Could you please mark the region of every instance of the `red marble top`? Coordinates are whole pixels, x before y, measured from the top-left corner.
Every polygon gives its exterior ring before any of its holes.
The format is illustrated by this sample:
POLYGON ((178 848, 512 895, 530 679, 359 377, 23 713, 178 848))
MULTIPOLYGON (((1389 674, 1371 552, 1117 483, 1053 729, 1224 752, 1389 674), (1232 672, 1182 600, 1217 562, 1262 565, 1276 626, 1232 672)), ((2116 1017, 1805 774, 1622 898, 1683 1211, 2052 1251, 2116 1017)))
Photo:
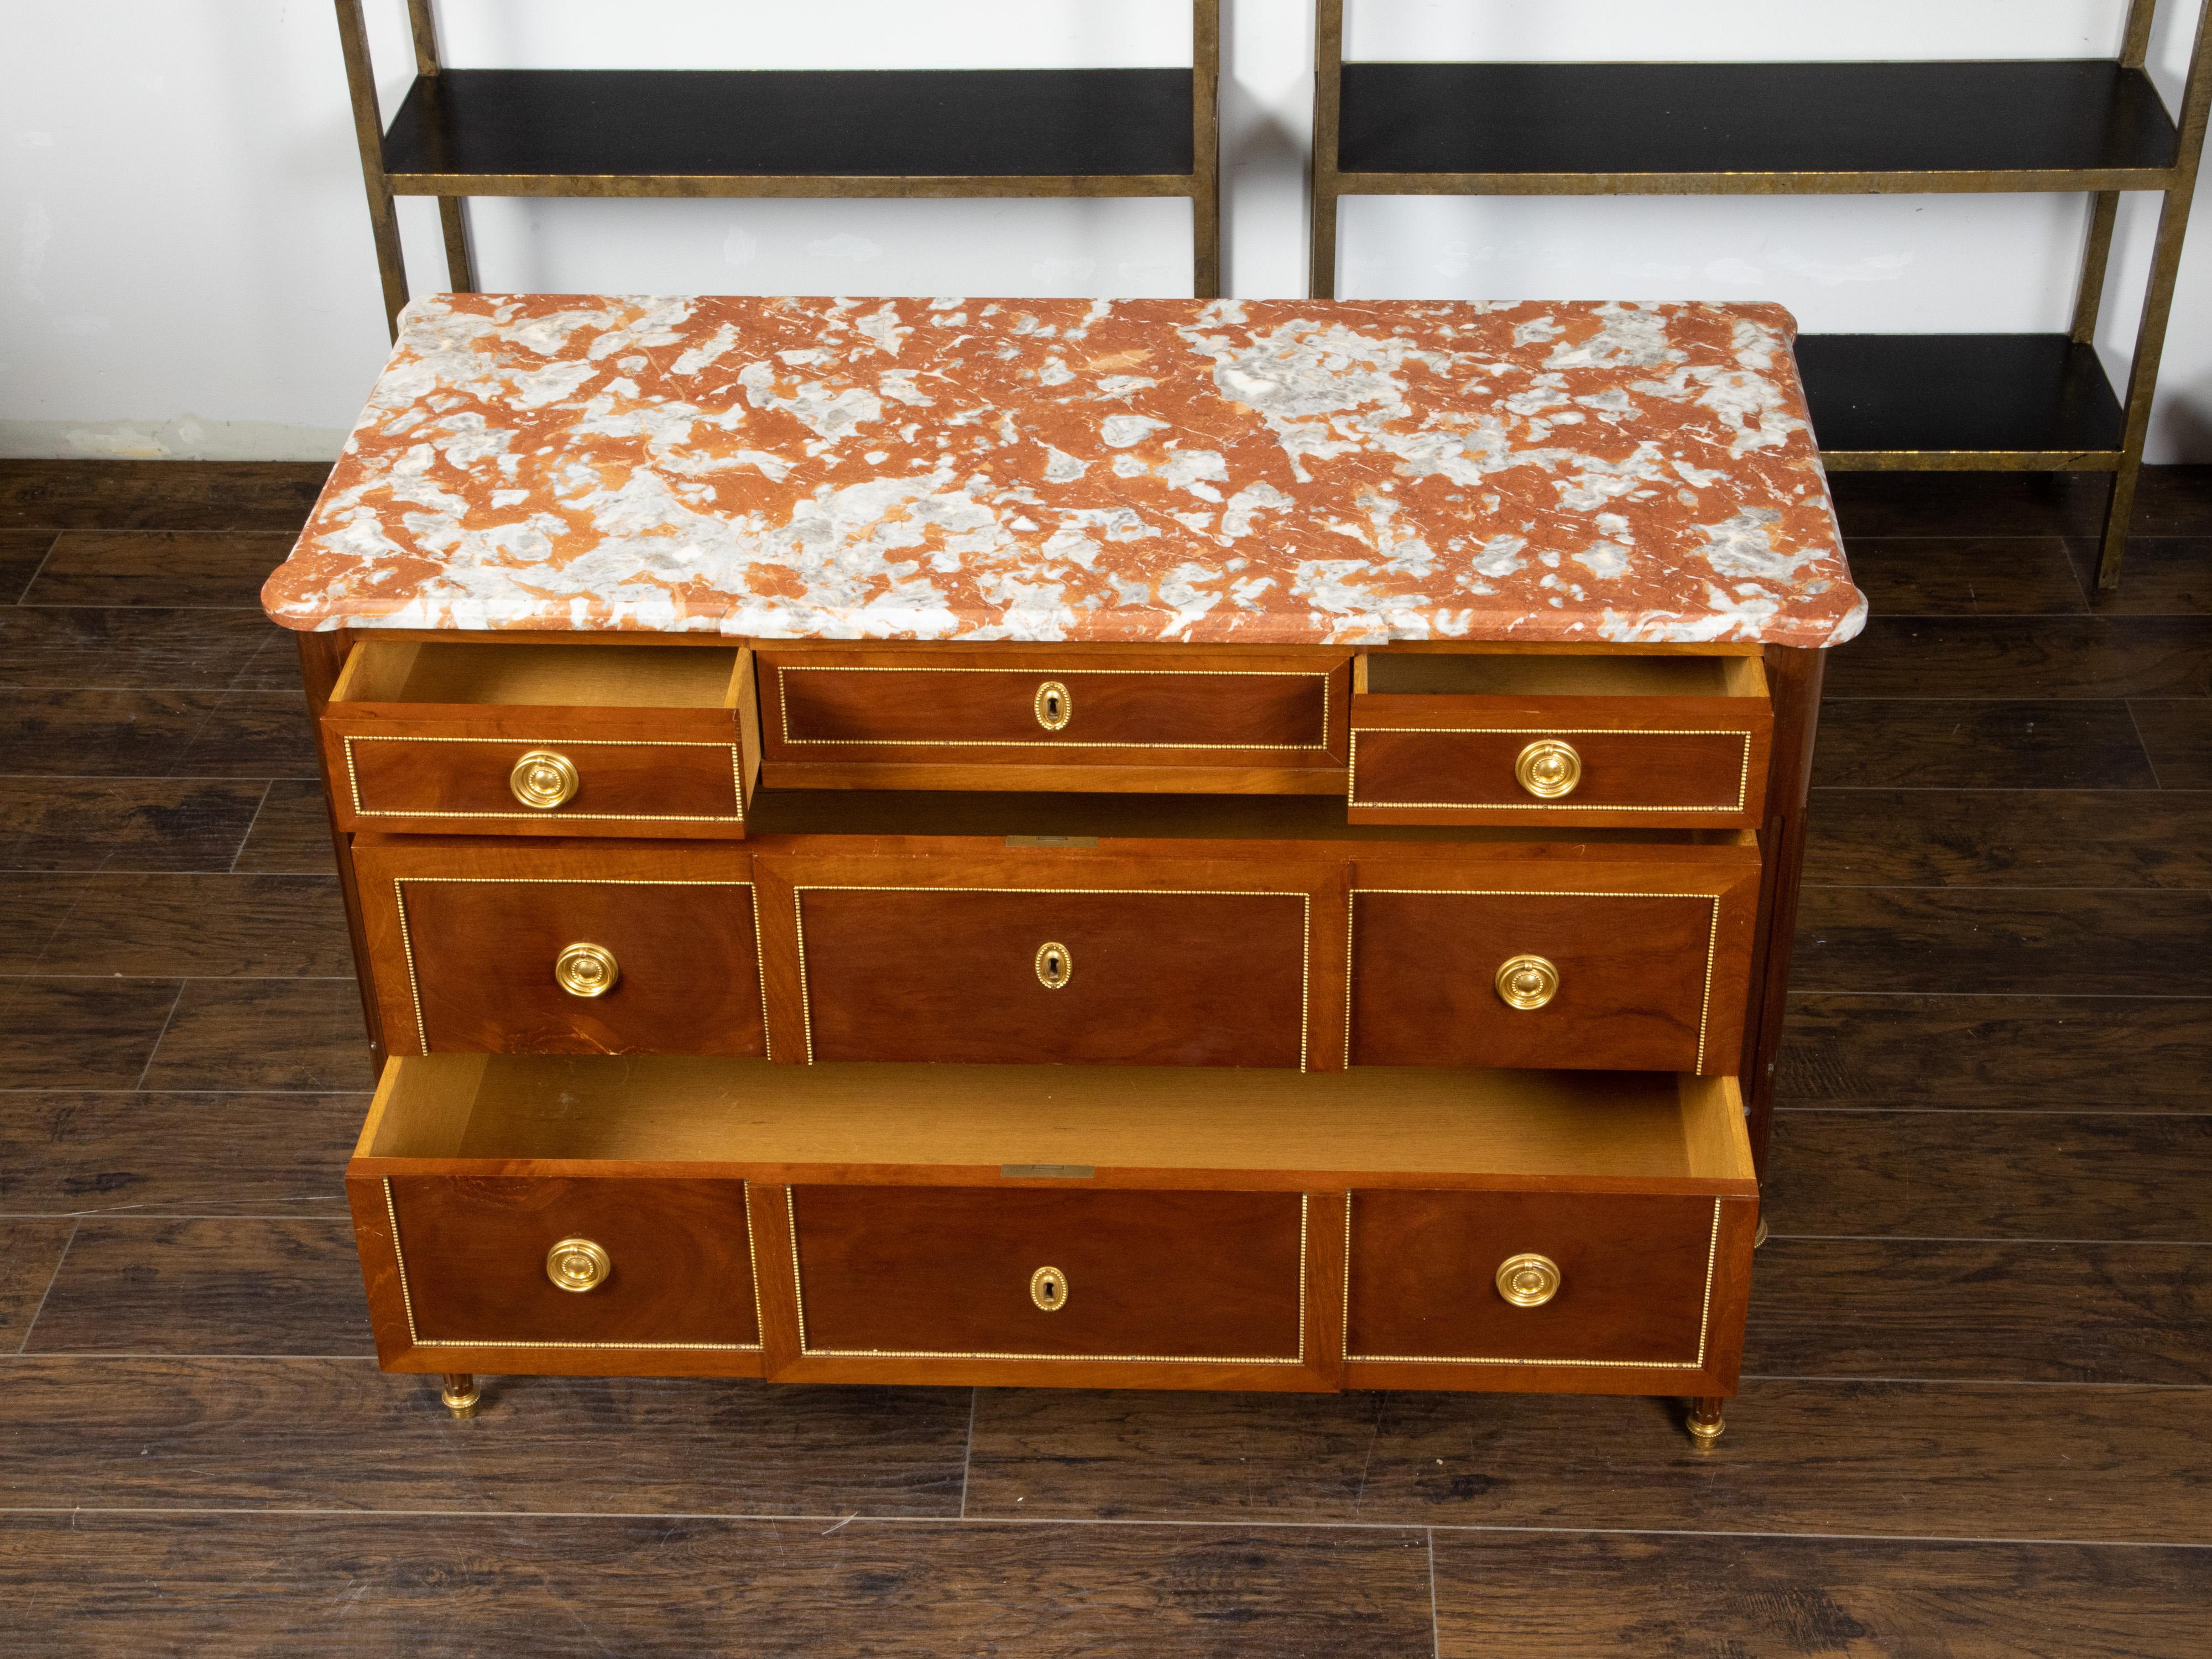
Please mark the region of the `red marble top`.
POLYGON ((1774 305, 463 295, 418 301, 297 546, 263 590, 268 614, 288 627, 702 631, 765 638, 1349 643, 1422 639, 1840 643, 1863 626, 1792 358, 1793 319, 1774 305))

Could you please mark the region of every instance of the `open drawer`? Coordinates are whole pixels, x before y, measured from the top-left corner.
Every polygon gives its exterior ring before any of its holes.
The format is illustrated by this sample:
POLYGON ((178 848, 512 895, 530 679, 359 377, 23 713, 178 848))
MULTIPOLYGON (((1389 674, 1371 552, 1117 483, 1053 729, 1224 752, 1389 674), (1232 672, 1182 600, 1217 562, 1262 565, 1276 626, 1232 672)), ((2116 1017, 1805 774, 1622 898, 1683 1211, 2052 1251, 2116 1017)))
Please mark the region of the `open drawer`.
POLYGON ((1352 821, 1416 823, 1513 823, 1577 825, 1756 826, 1762 819, 1772 717, 1761 662, 1755 655, 1589 654, 1469 651, 1364 653, 1355 664, 1347 811, 1352 821))
POLYGON ((834 1064, 791 1068, 750 1060, 433 1054, 389 1062, 347 1176, 381 1361, 396 1370, 757 1375, 797 1382, 1327 1389, 1341 1385, 1528 1389, 1564 1367, 1585 1391, 1721 1395, 1735 1391, 1757 1194, 1735 1080, 1648 1073, 1394 1069, 1311 1075, 1253 1070, 834 1064))
POLYGON ((750 653, 744 647, 675 640, 661 644, 494 637, 480 640, 363 639, 354 646, 323 714, 322 748, 340 826, 355 831, 738 838, 759 769, 750 653))

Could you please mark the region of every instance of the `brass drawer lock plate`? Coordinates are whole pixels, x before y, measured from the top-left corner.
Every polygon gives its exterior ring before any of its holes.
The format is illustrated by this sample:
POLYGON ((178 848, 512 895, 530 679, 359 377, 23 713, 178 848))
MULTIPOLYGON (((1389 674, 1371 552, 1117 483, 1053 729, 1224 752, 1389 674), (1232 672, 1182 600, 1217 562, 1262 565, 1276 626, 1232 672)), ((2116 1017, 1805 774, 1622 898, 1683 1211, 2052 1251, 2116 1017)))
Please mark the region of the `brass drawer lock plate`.
POLYGON ((1039 981, 1048 989, 1066 988, 1072 978, 1072 955, 1065 944, 1048 941, 1038 949, 1035 959, 1035 970, 1039 981))
POLYGON ((1582 764, 1578 752, 1571 744, 1561 739, 1548 738, 1534 741, 1523 748, 1516 760, 1516 778, 1527 793, 1541 799, 1554 799, 1571 794, 1581 779, 1582 764))
POLYGON ((593 1241, 581 1237, 568 1237, 552 1245, 545 1259, 545 1271, 550 1282, 562 1291, 580 1293, 592 1291, 605 1280, 611 1270, 611 1258, 604 1248, 593 1241))
POLYGON ((1036 693, 1033 708, 1037 722, 1045 730, 1056 732, 1066 727, 1072 717, 1072 699, 1066 685, 1055 680, 1048 680, 1042 684, 1036 693))
POLYGON ((1065 1307, 1068 1293, 1066 1276, 1057 1267, 1048 1266, 1037 1268, 1030 1279, 1030 1296, 1034 1304, 1042 1310, 1048 1312, 1057 1311, 1065 1307))
POLYGON ((1546 1255, 1531 1253, 1510 1256, 1500 1265, 1494 1278, 1498 1292, 1510 1304, 1522 1308, 1537 1308, 1551 1301, 1560 1289, 1562 1276, 1558 1265, 1546 1255))
POLYGON ((549 750, 533 750, 524 754, 515 763, 509 775, 510 789, 515 799, 525 806, 548 811, 560 807, 574 797, 580 782, 576 767, 567 757, 549 750))

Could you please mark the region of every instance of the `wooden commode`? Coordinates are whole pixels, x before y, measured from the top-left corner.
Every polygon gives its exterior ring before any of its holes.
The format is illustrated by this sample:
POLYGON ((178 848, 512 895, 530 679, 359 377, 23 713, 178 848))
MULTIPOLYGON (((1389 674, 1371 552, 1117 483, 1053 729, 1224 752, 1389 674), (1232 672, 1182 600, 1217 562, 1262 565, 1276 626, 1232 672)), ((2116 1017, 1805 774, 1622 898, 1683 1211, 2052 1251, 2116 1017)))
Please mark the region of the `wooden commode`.
POLYGON ((445 296, 419 303, 297 549, 264 593, 270 615, 301 632, 379 1085, 347 1177, 382 1364, 445 1377, 447 1405, 474 1410, 477 1374, 707 1375, 781 1381, 1328 1390, 1372 1387, 1673 1395, 1708 1442, 1737 1383, 1822 657, 1862 625, 1796 384, 1787 315, 1771 307, 445 296))

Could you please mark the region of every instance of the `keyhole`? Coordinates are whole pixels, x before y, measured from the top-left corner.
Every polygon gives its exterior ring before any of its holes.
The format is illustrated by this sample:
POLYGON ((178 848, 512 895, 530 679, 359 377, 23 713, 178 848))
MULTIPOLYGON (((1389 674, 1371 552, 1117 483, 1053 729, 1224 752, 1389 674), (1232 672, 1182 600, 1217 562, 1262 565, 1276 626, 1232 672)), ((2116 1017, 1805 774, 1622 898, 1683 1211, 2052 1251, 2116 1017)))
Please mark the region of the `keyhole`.
POLYGON ((1038 724, 1047 731, 1059 731, 1068 724, 1072 715, 1072 697, 1066 686, 1061 682, 1048 680, 1039 684, 1033 702, 1033 710, 1038 724))
POLYGON ((1066 988, 1072 980, 1072 953, 1063 942, 1048 941, 1038 948, 1034 961, 1035 972, 1039 981, 1046 988, 1055 990, 1066 988))
POLYGON ((1038 1269, 1032 1274, 1029 1288, 1032 1302, 1041 1311, 1056 1311, 1064 1307, 1066 1295, 1066 1278, 1056 1267, 1044 1267, 1038 1269))

